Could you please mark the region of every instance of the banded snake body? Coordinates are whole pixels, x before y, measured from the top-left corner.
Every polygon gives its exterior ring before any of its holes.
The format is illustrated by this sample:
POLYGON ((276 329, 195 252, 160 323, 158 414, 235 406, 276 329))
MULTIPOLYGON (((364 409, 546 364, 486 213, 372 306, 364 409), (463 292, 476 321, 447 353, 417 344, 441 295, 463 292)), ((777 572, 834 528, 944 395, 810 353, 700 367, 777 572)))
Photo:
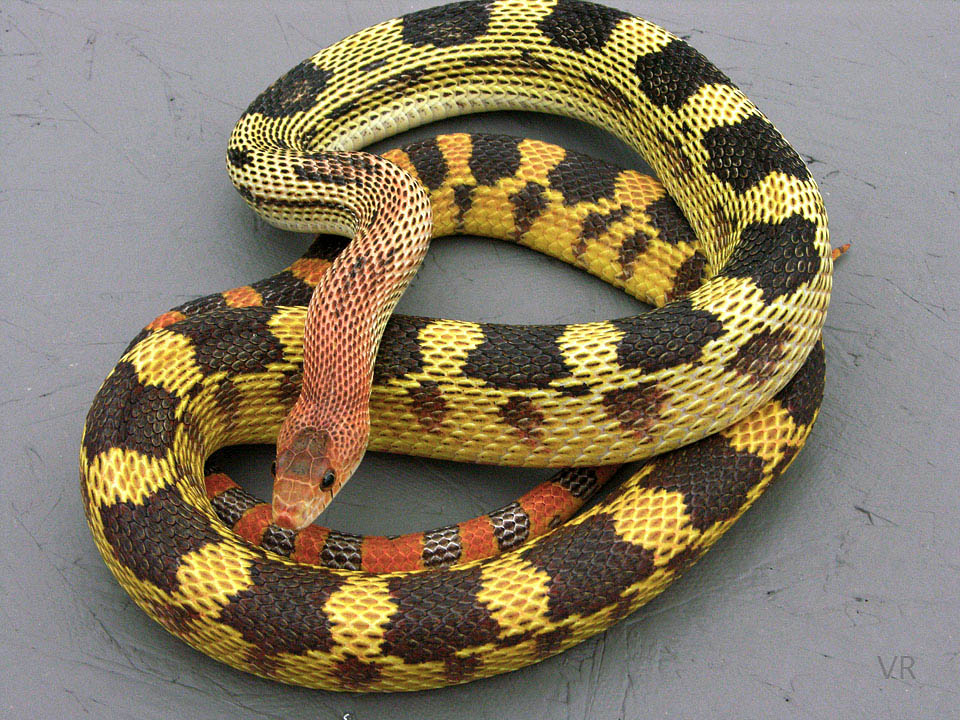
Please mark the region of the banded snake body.
MULTIPOLYGON (((822 395, 823 353, 819 338, 830 294, 832 265, 825 211, 814 181, 797 153, 729 79, 692 48, 657 26, 623 12, 575 0, 477 0, 424 10, 360 31, 303 62, 265 90, 240 119, 228 145, 228 170, 246 202, 270 222, 290 229, 358 235, 349 246, 321 240, 286 272, 268 281, 189 303, 161 315, 134 339, 100 389, 86 420, 80 457, 81 487, 89 526, 106 563, 139 606, 188 644, 235 667, 280 681, 333 690, 409 690, 463 682, 536 663, 604 629, 652 598, 717 539, 791 462, 814 422, 822 395), (378 566, 372 558, 390 542, 277 525, 219 478, 204 478, 204 460, 223 445, 271 441, 311 375, 334 405, 358 394, 353 388, 329 390, 330 378, 370 379, 370 448, 457 460, 548 467, 578 466, 555 484, 572 496, 610 474, 593 466, 624 463, 662 452, 589 510, 560 524, 555 506, 528 514, 526 544, 514 543, 526 508, 429 533, 390 546, 411 564, 378 566), (465 232, 515 240, 577 265, 657 306, 645 315, 600 323, 520 327, 388 316, 401 291, 377 283, 391 273, 409 280, 424 250, 432 211, 434 234, 465 232), (487 136, 444 136, 389 153, 388 161, 350 152, 402 130, 450 115, 504 109, 547 111, 584 120, 615 133, 646 159, 664 186, 541 142, 487 136), (347 351, 353 369, 303 369, 305 302, 319 283, 332 322, 359 329, 365 345, 347 351), (666 191, 676 202, 690 226, 675 218, 666 191)), ((336 489, 353 468, 341 458, 336 489)), ((315 329, 322 355, 335 354, 315 329)))

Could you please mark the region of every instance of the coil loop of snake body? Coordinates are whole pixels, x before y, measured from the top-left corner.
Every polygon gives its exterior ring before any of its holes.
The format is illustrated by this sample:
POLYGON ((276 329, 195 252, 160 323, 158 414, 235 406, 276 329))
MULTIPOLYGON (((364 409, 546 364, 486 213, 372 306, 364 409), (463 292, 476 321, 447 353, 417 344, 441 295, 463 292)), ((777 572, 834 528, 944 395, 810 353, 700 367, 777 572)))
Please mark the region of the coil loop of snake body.
POLYGON ((335 690, 409 690, 463 682, 536 663, 603 630, 653 597, 712 544, 792 461, 817 416, 823 384, 821 333, 830 293, 832 267, 826 217, 817 186, 797 153, 728 78, 682 40, 625 12, 574 0, 478 0, 427 9, 362 30, 314 55, 279 79, 249 106, 230 137, 227 169, 244 198, 262 216, 282 228, 358 235, 360 247, 322 240, 288 270, 271 279, 180 306, 158 317, 133 340, 105 381, 87 417, 80 456, 81 487, 88 523, 107 565, 140 607, 188 644, 232 666, 279 681, 335 690), (394 255, 423 254, 432 207, 433 235, 465 231, 519 242, 579 266, 656 306, 646 314, 606 322, 520 327, 388 315, 398 293, 382 293, 363 332, 385 332, 372 371, 370 448, 456 460, 548 467, 577 466, 556 484, 573 496, 608 476, 596 468, 659 454, 586 512, 560 524, 553 510, 529 514, 521 501, 511 510, 392 543, 318 530, 292 536, 278 531, 221 479, 204 479, 204 461, 223 445, 273 441, 301 386, 305 305, 314 285, 336 284, 346 323, 356 322, 394 255), (447 135, 375 158, 354 152, 369 143, 434 119, 488 110, 530 110, 568 115, 611 131, 644 156, 664 185, 547 144, 498 136, 447 135), (408 563, 377 565, 371 558, 388 545, 408 563), (378 244, 389 230, 397 249, 378 244))

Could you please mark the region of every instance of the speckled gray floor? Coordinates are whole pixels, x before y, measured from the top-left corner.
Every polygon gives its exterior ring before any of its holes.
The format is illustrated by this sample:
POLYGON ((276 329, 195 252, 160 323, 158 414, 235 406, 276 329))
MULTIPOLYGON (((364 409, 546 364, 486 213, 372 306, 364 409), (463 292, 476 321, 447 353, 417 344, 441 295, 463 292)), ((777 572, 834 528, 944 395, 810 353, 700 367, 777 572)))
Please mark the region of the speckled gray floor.
MULTIPOLYGON (((211 661, 166 634, 129 601, 101 561, 84 522, 77 484, 77 454, 83 417, 101 380, 140 325, 171 305, 268 275, 296 256, 306 241, 259 224, 231 188, 222 164, 226 138, 243 108, 277 76, 320 47, 371 23, 432 3, 419 1, 202 4, 8 1, 0 7, 0 224, 3 233, 0 314, 2 493, 0 497, 0 715, 13 718, 217 718, 226 717, 383 718, 892 717, 956 718, 960 672, 960 568, 958 466, 958 292, 960 15, 957 3, 614 2, 687 37, 750 95, 808 160, 826 198, 834 243, 853 242, 853 251, 839 263, 827 331, 828 385, 820 422, 793 468, 704 559, 655 601, 601 637, 532 668, 463 687, 403 696, 343 696, 290 688, 249 677, 211 661)), ((401 307, 406 312, 496 321, 535 322, 598 319, 634 311, 634 304, 597 282, 535 255, 485 241, 437 243, 401 307)), ((518 494, 502 471, 371 456, 330 514, 330 525, 356 531, 399 532, 463 519, 518 494)), ((639 162, 612 139, 575 123, 529 115, 498 114, 443 123, 444 128, 499 130, 554 140, 631 165, 639 162)))

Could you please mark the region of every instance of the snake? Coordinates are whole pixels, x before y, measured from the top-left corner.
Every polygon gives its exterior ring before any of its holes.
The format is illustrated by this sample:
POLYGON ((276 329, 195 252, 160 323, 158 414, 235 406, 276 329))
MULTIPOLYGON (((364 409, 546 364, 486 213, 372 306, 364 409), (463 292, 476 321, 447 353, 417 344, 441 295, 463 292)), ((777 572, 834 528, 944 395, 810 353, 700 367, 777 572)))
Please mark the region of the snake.
MULTIPOLYGON (((824 354, 820 338, 832 285, 832 258, 823 199, 801 157, 730 79, 679 37, 626 12, 578 0, 470 0, 419 11, 367 28, 315 54, 277 80, 245 110, 228 141, 227 168, 244 201, 270 223, 286 229, 354 236, 351 241, 320 240, 282 276, 183 305, 157 317, 134 338, 98 391, 84 425, 80 455, 81 496, 94 541, 119 583, 147 614, 189 645, 233 667, 282 682, 342 692, 414 690, 467 682, 539 662, 602 631, 658 594, 719 538, 793 460, 816 419, 823 391, 824 354), (275 498, 258 539, 246 537, 220 517, 245 504, 231 487, 205 473, 208 456, 225 445, 276 441, 308 387, 342 411, 371 449, 460 461, 580 469, 567 475, 595 486, 609 473, 598 468, 654 457, 575 518, 541 512, 536 538, 524 532, 521 514, 492 513, 465 543, 466 522, 417 536, 420 564, 370 569, 354 537, 326 530, 339 549, 328 562, 297 562, 303 512, 275 498), (655 307, 635 317, 571 325, 515 326, 390 315, 397 299, 419 264, 430 235, 475 233, 525 244, 591 272, 655 307), (625 171, 539 141, 480 135, 443 136, 379 157, 357 152, 370 143, 436 119, 491 110, 525 110, 565 115, 611 131, 646 160, 663 185, 634 179, 625 171), (665 229, 671 202, 690 225, 665 229), (334 367, 303 364, 313 347, 334 367), (369 390, 369 416, 349 404, 369 390), (266 526, 293 543, 263 543, 266 526), (459 547, 457 563, 430 561, 459 547), (349 368, 334 366, 342 350, 349 368)), ((332 416, 326 436, 302 424, 328 412, 309 408, 295 415, 278 478, 319 477, 322 507, 363 456, 332 416)))

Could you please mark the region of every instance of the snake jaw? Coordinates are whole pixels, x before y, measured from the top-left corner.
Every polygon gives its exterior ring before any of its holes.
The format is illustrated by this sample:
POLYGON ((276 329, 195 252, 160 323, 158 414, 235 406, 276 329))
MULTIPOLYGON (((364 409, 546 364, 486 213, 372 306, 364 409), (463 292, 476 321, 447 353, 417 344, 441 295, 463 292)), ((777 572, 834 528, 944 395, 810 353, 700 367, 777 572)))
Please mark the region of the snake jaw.
POLYGON ((294 432, 290 438, 281 437, 278 446, 272 504, 272 522, 278 526, 294 530, 302 529, 311 523, 326 507, 347 479, 333 460, 331 436, 327 431, 308 426, 294 432))

